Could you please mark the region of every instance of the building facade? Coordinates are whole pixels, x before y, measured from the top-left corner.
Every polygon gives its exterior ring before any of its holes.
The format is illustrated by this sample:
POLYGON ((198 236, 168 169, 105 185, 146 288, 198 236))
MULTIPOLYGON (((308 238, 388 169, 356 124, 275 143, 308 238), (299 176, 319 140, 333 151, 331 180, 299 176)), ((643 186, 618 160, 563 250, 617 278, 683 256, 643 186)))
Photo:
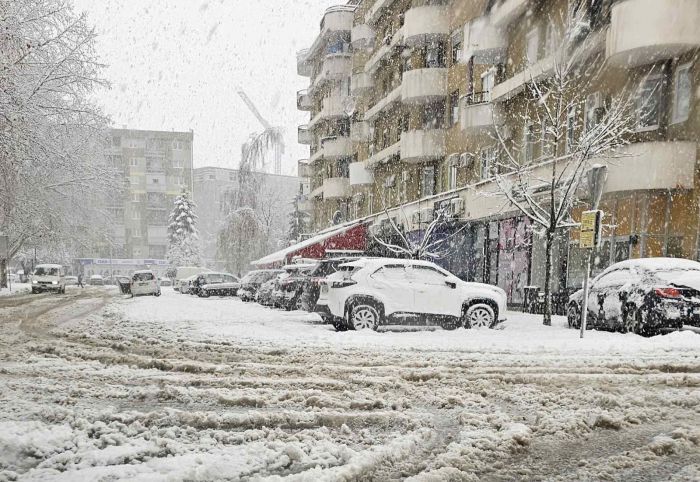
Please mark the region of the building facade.
MULTIPOLYGON (((224 269, 224 261, 219 258, 217 251, 218 234, 225 221, 230 200, 235 197, 240 190, 240 170, 212 167, 194 168, 193 177, 193 194, 197 208, 199 236, 205 265, 212 268, 224 269)), ((259 194, 255 203, 259 217, 276 236, 283 239, 287 229, 290 214, 295 207, 294 201, 300 192, 300 178, 293 176, 255 172, 250 174, 251 178, 250 182, 254 183, 259 194)))
POLYGON ((108 208, 114 220, 114 234, 101 254, 101 258, 163 260, 167 255, 167 226, 174 199, 184 189, 192 191, 193 149, 193 133, 123 129, 111 129, 107 152, 108 159, 123 175, 124 188, 120 197, 109 200, 108 208))
MULTIPOLYGON (((308 208, 317 230, 338 220, 365 219, 378 225, 387 216, 394 217, 406 233, 419 233, 439 206, 450 205, 455 224, 460 226, 458 255, 442 262, 465 278, 501 285, 515 303, 522 301, 525 285, 543 286, 544 244, 529 220, 495 193, 494 170, 504 154, 500 143, 521 144, 522 161, 541 161, 532 176, 544 176, 556 156, 542 139, 547 129, 532 112, 532 80, 545 82, 553 76, 553 57, 564 34, 587 40, 588 49, 581 63, 600 73, 592 77, 582 68, 580 82, 585 101, 568 112, 570 121, 554 149, 558 153, 587 133, 615 96, 626 89, 632 92, 635 127, 621 156, 613 161, 603 158, 592 160, 607 165, 609 171, 601 206, 607 217, 594 272, 628 257, 672 256, 698 259, 700 236, 697 181, 700 128, 700 31, 694 26, 700 17, 700 3, 694 0, 366 0, 326 10, 318 37, 310 49, 297 54, 298 74, 310 77, 310 87, 297 95, 298 108, 310 111, 310 123, 299 128, 299 142, 310 144, 310 159, 300 161, 300 175, 308 178, 308 208)), ((576 230, 559 237, 554 253, 555 291, 579 286, 584 268, 576 230)), ((584 194, 571 213, 575 220, 586 207, 584 194)))

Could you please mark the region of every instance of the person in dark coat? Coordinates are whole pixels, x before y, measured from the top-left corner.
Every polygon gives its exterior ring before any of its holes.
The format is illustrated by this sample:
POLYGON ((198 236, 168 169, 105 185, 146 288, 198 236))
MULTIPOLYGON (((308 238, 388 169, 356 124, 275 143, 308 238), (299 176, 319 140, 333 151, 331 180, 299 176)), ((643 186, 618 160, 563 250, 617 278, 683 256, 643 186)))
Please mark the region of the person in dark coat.
POLYGON ((78 279, 78 281, 77 286, 80 287, 84 288, 83 281, 83 274, 81 273, 79 273, 77 277, 78 279))

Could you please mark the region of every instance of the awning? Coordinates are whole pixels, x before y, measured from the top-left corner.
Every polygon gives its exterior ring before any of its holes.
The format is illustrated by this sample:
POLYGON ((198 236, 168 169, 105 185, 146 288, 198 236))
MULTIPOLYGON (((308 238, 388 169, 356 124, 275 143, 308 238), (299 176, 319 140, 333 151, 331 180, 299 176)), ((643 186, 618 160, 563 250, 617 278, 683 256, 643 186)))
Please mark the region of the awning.
POLYGON ((366 250, 367 224, 362 222, 355 222, 339 226, 335 226, 320 232, 310 238, 251 262, 251 264, 259 268, 269 268, 281 266, 290 262, 292 258, 298 257, 312 259, 320 259, 324 257, 327 250, 366 250))

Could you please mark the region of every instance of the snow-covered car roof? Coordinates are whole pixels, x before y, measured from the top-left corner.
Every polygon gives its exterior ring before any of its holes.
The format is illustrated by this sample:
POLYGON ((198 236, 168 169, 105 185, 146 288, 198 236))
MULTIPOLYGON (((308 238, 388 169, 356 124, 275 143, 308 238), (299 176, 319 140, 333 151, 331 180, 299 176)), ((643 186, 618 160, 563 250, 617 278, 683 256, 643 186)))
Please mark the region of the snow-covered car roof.
POLYGON ((377 268, 389 264, 402 264, 406 265, 409 264, 413 265, 434 267, 443 270, 433 263, 428 261, 397 258, 361 258, 359 259, 344 263, 340 266, 358 267, 377 268))
POLYGON ((151 270, 137 270, 132 274, 152 274, 155 273, 151 270))
POLYGON ((659 257, 655 258, 644 258, 627 260, 611 265, 608 270, 624 268, 632 268, 650 271, 673 270, 700 270, 700 263, 691 260, 678 258, 668 258, 659 257))
POLYGON ((103 279, 103 276, 101 275, 91 275, 90 278, 93 279, 103 279))
POLYGON ((59 264, 54 264, 48 263, 50 264, 40 264, 36 265, 35 269, 38 268, 60 268, 63 266, 59 264))

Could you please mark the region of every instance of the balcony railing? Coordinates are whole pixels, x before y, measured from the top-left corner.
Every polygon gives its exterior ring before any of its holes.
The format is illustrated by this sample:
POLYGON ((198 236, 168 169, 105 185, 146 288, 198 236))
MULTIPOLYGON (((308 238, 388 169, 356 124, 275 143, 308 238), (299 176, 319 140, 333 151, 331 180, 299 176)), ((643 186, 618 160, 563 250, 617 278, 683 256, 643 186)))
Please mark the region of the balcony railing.
POLYGON ((306 89, 297 92, 297 109, 304 111, 310 111, 312 108, 312 101, 311 97, 306 89))
POLYGON ((478 92, 474 92, 464 96, 464 103, 467 105, 475 105, 480 104, 487 103, 491 101, 491 95, 490 91, 482 91, 478 92))

